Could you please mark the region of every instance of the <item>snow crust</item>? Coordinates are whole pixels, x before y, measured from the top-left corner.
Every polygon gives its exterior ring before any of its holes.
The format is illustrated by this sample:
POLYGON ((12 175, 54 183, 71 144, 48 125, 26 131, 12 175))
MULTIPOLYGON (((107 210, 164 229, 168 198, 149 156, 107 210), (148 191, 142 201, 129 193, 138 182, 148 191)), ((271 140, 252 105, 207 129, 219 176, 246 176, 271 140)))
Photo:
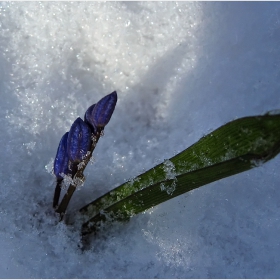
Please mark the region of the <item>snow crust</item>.
POLYGON ((117 90, 119 99, 113 115, 94 152, 94 163, 87 166, 85 185, 75 193, 69 207, 69 216, 81 207, 108 191, 188 147, 204 135, 235 118, 260 114, 280 108, 280 3, 274 2, 59 2, 0 2, 0 74, 1 110, 0 140, 1 144, 0 179, 0 246, 0 276, 5 277, 44 278, 267 278, 280 278, 279 216, 280 212, 280 156, 262 166, 241 174, 213 183, 171 200, 131 219, 129 223, 114 226, 106 232, 92 238, 89 250, 82 252, 79 248, 79 228, 58 223, 52 208, 52 199, 55 183, 50 168, 60 139, 78 116, 83 117, 86 109, 108 93, 117 90))

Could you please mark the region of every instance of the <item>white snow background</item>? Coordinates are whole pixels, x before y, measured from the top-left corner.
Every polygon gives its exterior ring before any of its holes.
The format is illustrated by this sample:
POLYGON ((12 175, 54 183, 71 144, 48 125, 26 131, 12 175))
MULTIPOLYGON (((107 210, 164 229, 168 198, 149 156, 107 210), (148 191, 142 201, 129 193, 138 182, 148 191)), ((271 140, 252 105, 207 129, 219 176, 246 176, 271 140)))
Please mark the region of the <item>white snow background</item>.
POLYGON ((106 3, 88 2, 0 2, 0 78, 1 110, 0 141, 1 145, 0 176, 0 277, 73 278, 200 278, 280 277, 279 215, 280 211, 280 155, 261 167, 213 183, 173 199, 131 219, 130 223, 110 228, 109 232, 92 238, 90 250, 82 252, 78 247, 80 229, 58 224, 53 214, 52 201, 55 181, 49 171, 60 139, 78 116, 83 117, 86 109, 101 98, 115 90, 118 92, 118 102, 114 113, 94 153, 94 164, 86 167, 86 184, 75 193, 69 206, 69 214, 113 188, 190 146, 204 135, 233 119, 246 116, 262 114, 269 110, 280 108, 280 2, 110 2, 106 3))

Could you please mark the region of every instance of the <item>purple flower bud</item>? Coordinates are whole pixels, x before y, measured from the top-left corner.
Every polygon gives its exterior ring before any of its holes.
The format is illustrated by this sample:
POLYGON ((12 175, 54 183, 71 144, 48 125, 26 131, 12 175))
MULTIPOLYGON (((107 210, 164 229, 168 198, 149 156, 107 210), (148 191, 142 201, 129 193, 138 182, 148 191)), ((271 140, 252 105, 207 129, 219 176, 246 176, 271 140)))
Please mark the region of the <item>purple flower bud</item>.
POLYGON ((117 92, 115 91, 108 95, 107 95, 95 104, 97 105, 91 105, 93 106, 89 107, 85 114, 85 118, 86 122, 90 124, 93 128, 95 132, 97 128, 104 128, 108 123, 114 111, 117 100, 117 92))
POLYGON ((69 134, 67 144, 67 149, 70 161, 75 162, 81 162, 85 157, 87 153, 90 149, 91 143, 91 130, 89 126, 80 118, 77 118, 74 123, 73 123, 69 132, 69 134))
POLYGON ((84 116, 84 120, 86 124, 87 123, 90 127, 92 130, 92 132, 95 136, 97 129, 93 123, 92 125, 92 122, 90 120, 92 113, 93 110, 96 104, 94 104, 90 106, 87 110, 84 116))
POLYGON ((56 175, 57 179, 63 179, 60 174, 62 173, 66 174, 70 174, 71 173, 68 167, 69 158, 67 152, 67 141, 69 132, 68 134, 68 132, 64 134, 61 139, 58 147, 57 152, 54 163, 54 174, 56 175))

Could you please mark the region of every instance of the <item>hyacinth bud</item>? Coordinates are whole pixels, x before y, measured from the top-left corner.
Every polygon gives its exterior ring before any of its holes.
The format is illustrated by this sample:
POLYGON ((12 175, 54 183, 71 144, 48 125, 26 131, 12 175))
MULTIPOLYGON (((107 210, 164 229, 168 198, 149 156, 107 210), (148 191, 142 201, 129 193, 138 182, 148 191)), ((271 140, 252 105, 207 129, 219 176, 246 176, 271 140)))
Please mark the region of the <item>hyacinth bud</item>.
POLYGON ((92 130, 92 132, 95 136, 96 132, 96 128, 94 124, 93 126, 90 121, 89 121, 91 117, 92 113, 93 110, 96 104, 94 104, 90 106, 85 113, 84 118, 85 123, 87 123, 90 127, 92 130))
POLYGON ((81 162, 85 157, 87 153, 90 149, 91 143, 91 129, 79 116, 72 125, 70 130, 69 133, 67 144, 67 148, 68 154, 70 161, 75 162, 81 162))
POLYGON ((61 139, 58 147, 57 152, 54 163, 54 174, 56 175, 57 179, 63 179, 60 174, 69 174, 71 173, 68 167, 69 158, 67 152, 67 141, 69 132, 68 134, 68 132, 64 134, 61 139))
POLYGON ((117 100, 117 92, 115 91, 108 95, 107 95, 97 102, 96 104, 89 107, 85 114, 85 121, 91 125, 93 130, 96 132, 98 128, 102 128, 106 126, 110 120, 111 117, 114 111, 117 100))

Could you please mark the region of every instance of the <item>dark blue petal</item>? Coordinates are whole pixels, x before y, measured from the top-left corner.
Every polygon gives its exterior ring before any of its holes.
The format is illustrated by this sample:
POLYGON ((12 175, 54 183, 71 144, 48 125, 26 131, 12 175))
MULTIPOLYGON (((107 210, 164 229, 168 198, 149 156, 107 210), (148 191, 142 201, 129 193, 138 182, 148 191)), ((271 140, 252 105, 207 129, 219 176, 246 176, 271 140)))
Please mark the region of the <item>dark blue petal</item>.
POLYGON ((86 112, 84 117, 84 121, 91 127, 93 134, 96 134, 97 128, 95 126, 94 122, 92 118, 93 114, 92 113, 94 108, 96 104, 94 104, 88 108, 86 112))
POLYGON ((91 130, 89 126, 80 118, 77 118, 74 123, 73 123, 69 132, 69 134, 67 144, 67 149, 70 161, 75 162, 81 162, 84 158, 89 150, 90 150, 91 142, 91 130))
POLYGON ((58 147, 57 152, 54 163, 54 174, 56 175, 57 179, 63 179, 60 174, 62 173, 66 174, 70 174, 71 173, 68 167, 69 158, 67 152, 67 141, 69 132, 65 133, 61 139, 58 147))
POLYGON ((97 128, 95 127, 101 128, 105 127, 108 123, 114 111, 117 100, 117 92, 115 91, 108 95, 107 95, 97 102, 95 106, 90 110, 91 106, 88 110, 88 113, 86 113, 87 117, 87 121, 93 126, 91 127, 97 128))

